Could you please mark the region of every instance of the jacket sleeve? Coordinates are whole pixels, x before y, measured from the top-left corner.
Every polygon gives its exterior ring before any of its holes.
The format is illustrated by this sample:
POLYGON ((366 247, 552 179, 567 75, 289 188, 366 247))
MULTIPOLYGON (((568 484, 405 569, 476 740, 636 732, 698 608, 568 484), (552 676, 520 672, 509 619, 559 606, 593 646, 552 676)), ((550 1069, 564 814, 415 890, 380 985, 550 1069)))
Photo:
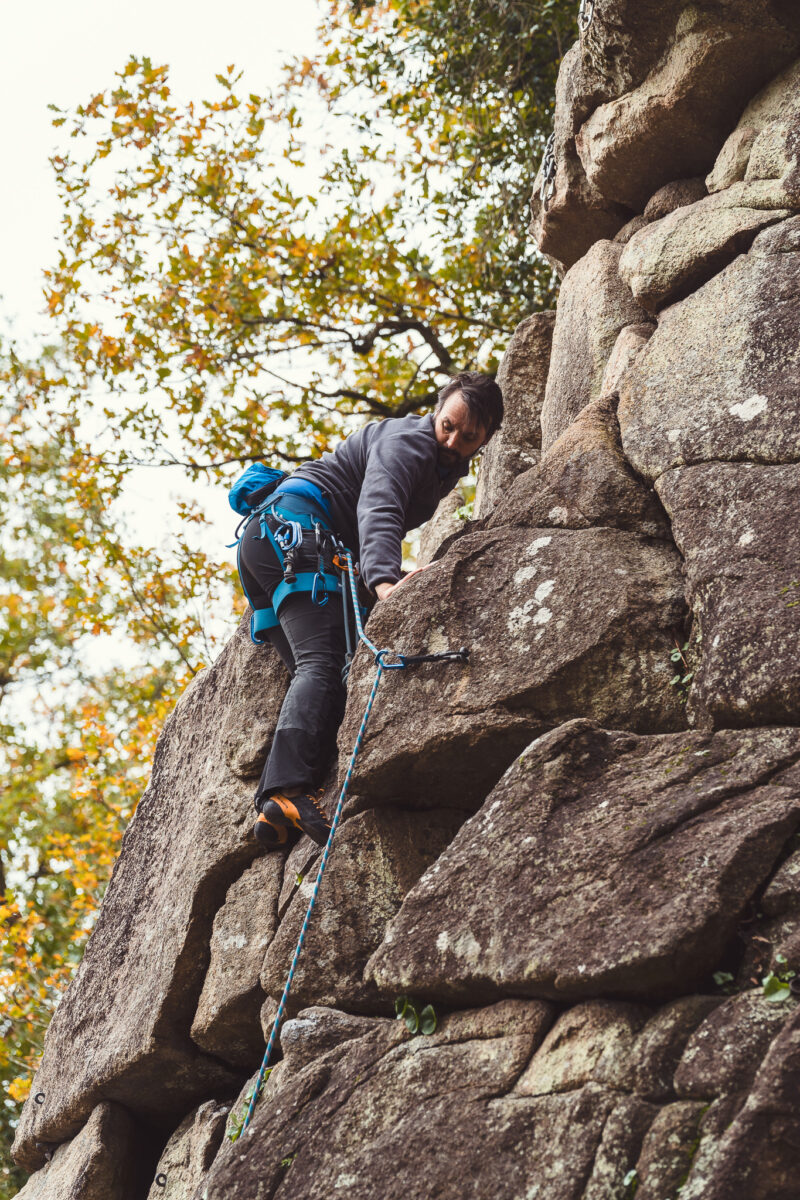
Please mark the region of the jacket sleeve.
POLYGON ((366 468, 357 507, 362 578, 372 592, 380 582, 396 583, 402 573, 402 540, 406 533, 405 520, 411 497, 425 467, 430 451, 418 438, 388 434, 376 438, 368 450, 366 468))

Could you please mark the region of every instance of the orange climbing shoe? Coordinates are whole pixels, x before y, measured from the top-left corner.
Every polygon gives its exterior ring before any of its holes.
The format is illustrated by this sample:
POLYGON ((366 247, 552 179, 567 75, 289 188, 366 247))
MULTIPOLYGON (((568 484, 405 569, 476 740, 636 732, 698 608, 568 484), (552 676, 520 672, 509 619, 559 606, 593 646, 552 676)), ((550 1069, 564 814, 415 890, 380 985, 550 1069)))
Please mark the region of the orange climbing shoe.
POLYGON ((292 830, 298 830, 306 834, 319 845, 325 846, 331 827, 320 803, 324 788, 315 793, 306 793, 290 798, 279 792, 272 795, 263 805, 254 832, 258 840, 266 843, 267 837, 274 838, 269 844, 276 848, 285 844, 292 830))
POLYGON ((290 835, 288 827, 284 825, 273 825, 262 812, 260 812, 253 828, 253 834, 256 840, 264 847, 271 850, 288 849, 291 842, 296 840, 296 837, 290 839, 290 835))

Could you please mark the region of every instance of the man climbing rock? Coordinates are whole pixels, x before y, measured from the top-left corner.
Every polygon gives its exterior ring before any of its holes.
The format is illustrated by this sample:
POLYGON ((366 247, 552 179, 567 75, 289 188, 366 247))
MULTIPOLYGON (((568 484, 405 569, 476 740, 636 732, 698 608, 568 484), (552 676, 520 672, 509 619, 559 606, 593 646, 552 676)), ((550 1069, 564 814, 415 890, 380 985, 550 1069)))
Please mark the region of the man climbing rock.
POLYGON ((402 582, 402 541, 407 532, 429 520, 441 500, 468 471, 470 459, 491 437, 503 421, 502 391, 490 376, 469 372, 456 375, 440 391, 435 412, 370 423, 344 439, 334 451, 295 470, 273 493, 260 522, 251 522, 240 541, 239 570, 244 590, 255 610, 278 608, 266 637, 274 645, 292 677, 256 794, 255 838, 268 848, 285 847, 292 830, 302 830, 320 845, 326 842, 330 826, 320 803, 320 787, 332 757, 345 705, 344 667, 347 647, 341 593, 323 584, 333 574, 332 555, 324 533, 330 530, 360 561, 361 582, 371 597, 384 601, 402 582), (279 601, 275 593, 288 579, 293 585, 279 601), (311 590, 298 581, 314 579, 311 590))

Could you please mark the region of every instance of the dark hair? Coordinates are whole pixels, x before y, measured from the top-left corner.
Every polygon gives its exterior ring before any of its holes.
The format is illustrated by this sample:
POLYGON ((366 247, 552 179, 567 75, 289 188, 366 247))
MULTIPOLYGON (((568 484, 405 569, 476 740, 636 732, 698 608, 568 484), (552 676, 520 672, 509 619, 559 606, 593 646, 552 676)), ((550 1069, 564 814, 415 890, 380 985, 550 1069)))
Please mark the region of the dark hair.
POLYGON ((487 441, 501 425, 504 413, 503 399, 501 389, 492 376, 475 372, 461 372, 449 380, 438 393, 438 401, 435 412, 439 412, 447 398, 459 392, 470 414, 487 430, 487 441))

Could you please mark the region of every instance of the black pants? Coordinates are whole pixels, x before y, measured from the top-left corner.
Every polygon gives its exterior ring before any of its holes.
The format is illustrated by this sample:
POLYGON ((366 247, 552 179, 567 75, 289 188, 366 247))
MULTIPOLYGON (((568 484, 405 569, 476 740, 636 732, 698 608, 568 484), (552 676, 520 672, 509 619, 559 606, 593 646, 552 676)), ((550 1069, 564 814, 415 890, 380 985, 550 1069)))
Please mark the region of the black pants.
MULTIPOLYGON (((255 796, 256 807, 272 793, 291 788, 312 789, 322 785, 336 747, 336 735, 344 713, 346 693, 341 677, 346 655, 346 646, 341 597, 332 595, 324 606, 313 604, 310 592, 291 594, 281 606, 279 616, 280 626, 269 631, 269 638, 292 676, 291 683, 282 707, 273 741, 255 796)), ((268 606, 275 588, 283 578, 282 566, 268 538, 253 537, 259 532, 258 524, 255 520, 245 530, 239 553, 239 569, 245 591, 257 607, 268 606)), ((311 551, 304 550, 297 564, 297 570, 316 570, 316 560, 311 551)))

